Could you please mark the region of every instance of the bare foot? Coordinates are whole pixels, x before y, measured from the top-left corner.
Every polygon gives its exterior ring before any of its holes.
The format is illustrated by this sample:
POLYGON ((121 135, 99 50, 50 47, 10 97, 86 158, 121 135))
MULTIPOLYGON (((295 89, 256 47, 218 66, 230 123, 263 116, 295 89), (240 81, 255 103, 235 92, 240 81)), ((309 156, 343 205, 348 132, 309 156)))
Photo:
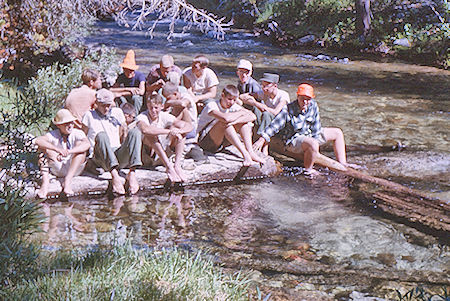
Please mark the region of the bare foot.
POLYGON ((251 153, 250 151, 250 155, 253 161, 263 164, 264 164, 264 160, 257 155, 257 154, 252 151, 251 153))
POLYGON ((186 176, 185 175, 180 166, 176 166, 174 167, 175 171, 181 180, 182 182, 186 182, 187 180, 186 176))
POLYGON ((115 193, 123 195, 125 194, 125 190, 123 185, 120 179, 120 177, 113 177, 112 182, 112 191, 115 193))
POLYGON ((250 166, 255 162, 250 158, 248 159, 244 159, 243 164, 243 166, 250 166))
POLYGON ((63 190, 64 193, 68 196, 73 196, 74 194, 74 192, 71 187, 69 187, 65 186, 63 190))
POLYGON ((132 194, 136 194, 139 190, 139 185, 135 175, 134 172, 129 172, 126 179, 128 183, 129 189, 129 193, 132 194))
POLYGON ((166 172, 170 181, 174 182, 180 182, 182 181, 180 177, 178 175, 174 168, 171 166, 166 168, 166 172))
POLYGON ((316 170, 312 168, 310 169, 305 169, 304 172, 305 175, 310 178, 313 178, 321 174, 316 170))
POLYGON ((357 164, 354 164, 350 163, 346 162, 348 163, 341 164, 344 165, 346 167, 356 169, 360 169, 363 167, 357 164))

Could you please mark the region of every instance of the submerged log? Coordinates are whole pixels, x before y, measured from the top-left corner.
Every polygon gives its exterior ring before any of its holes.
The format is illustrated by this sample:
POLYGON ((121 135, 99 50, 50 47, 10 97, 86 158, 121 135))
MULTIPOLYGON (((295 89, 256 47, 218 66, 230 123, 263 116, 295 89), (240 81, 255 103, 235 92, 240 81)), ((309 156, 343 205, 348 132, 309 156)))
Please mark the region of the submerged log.
MULTIPOLYGON (((431 198, 419 191, 405 186, 395 182, 373 176, 352 168, 346 167, 334 160, 320 153, 316 160, 316 164, 323 166, 352 178, 357 179, 363 182, 374 184, 380 187, 381 190, 366 196, 373 198, 376 203, 378 208, 387 213, 407 220, 413 223, 419 223, 424 226, 437 231, 450 231, 450 219, 449 215, 450 209, 450 205, 447 201, 431 198)), ((284 151, 284 154, 298 160, 303 160, 302 155, 284 151)))

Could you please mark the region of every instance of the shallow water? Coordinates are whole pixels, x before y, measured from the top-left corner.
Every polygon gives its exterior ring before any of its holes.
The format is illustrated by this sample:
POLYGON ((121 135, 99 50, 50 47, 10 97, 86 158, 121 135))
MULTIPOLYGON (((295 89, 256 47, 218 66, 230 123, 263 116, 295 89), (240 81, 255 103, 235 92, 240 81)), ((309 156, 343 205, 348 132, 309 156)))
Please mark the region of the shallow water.
MULTIPOLYGON (((315 181, 306 180, 303 176, 282 176, 247 185, 195 188, 187 189, 184 193, 125 197, 109 201, 105 198, 72 201, 68 203, 44 204, 44 211, 49 218, 41 234, 34 237, 50 249, 81 247, 95 247, 123 241, 128 234, 136 245, 161 246, 176 245, 190 249, 207 249, 213 254, 250 258, 282 258, 287 260, 302 250, 301 258, 328 264, 360 268, 430 271, 447 273, 450 265, 448 246, 441 246, 437 239, 407 226, 375 215, 358 204, 360 200, 345 179, 332 174, 315 181)), ((449 175, 450 162, 449 143, 449 116, 450 71, 393 61, 376 62, 336 55, 321 56, 316 53, 299 53, 293 50, 281 49, 242 31, 227 34, 225 41, 216 41, 198 33, 177 33, 170 42, 158 31, 153 40, 145 37, 145 33, 117 27, 114 23, 103 22, 99 24, 98 32, 86 41, 95 46, 101 43, 118 48, 118 52, 124 55, 129 48, 135 49, 140 70, 146 73, 167 52, 174 56, 177 66, 186 67, 197 53, 206 53, 220 80, 219 90, 227 84, 236 83, 235 66, 239 58, 246 58, 254 62, 254 78, 259 79, 263 72, 275 72, 281 75, 280 87, 294 97, 296 86, 305 81, 315 85, 323 125, 342 127, 348 145, 362 144, 389 146, 401 143, 414 150, 408 154, 359 155, 350 159, 369 168, 375 175, 396 179, 412 187, 434 193, 438 197, 448 197, 450 188, 449 175)))
POLYGON ((283 257, 291 250, 297 250, 306 244, 310 244, 309 255, 311 260, 331 259, 333 263, 354 267, 369 267, 423 270, 442 272, 449 268, 450 260, 447 247, 439 245, 438 241, 415 230, 375 216, 352 205, 350 190, 334 180, 326 179, 319 182, 306 181, 301 176, 291 177, 280 177, 248 185, 237 185, 229 187, 213 187, 202 189, 190 189, 182 193, 115 198, 112 202, 106 199, 80 200, 69 203, 45 204, 45 211, 49 218, 43 227, 45 232, 39 235, 39 240, 49 249, 103 246, 123 242, 128 232, 134 244, 163 247, 178 245, 191 249, 205 249, 223 254, 241 253, 253 256, 283 257))

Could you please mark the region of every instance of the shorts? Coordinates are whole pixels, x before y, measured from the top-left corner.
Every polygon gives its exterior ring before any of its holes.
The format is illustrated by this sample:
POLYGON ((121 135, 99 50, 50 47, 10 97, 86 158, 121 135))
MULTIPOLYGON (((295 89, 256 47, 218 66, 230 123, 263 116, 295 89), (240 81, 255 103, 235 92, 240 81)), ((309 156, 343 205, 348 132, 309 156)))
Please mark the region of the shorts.
MULTIPOLYGON (((308 136, 302 135, 298 135, 287 145, 286 145, 285 149, 290 152, 297 153, 303 153, 303 150, 301 146, 303 142, 308 136)), ((321 135, 317 138, 315 138, 318 142, 320 146, 326 143, 326 140, 323 131, 319 134, 321 135)))
MULTIPOLYGON (((56 176, 56 177, 63 178, 67 175, 72 160, 71 161, 71 158, 61 161, 59 161, 49 160, 48 164, 50 171, 50 173, 56 176)), ((74 175, 75 176, 76 176, 80 175, 83 171, 85 167, 86 163, 86 161, 79 166, 74 175)))
POLYGON ((211 138, 209 133, 201 139, 198 144, 204 150, 211 153, 216 153, 220 149, 222 145, 216 145, 212 139, 211 138))

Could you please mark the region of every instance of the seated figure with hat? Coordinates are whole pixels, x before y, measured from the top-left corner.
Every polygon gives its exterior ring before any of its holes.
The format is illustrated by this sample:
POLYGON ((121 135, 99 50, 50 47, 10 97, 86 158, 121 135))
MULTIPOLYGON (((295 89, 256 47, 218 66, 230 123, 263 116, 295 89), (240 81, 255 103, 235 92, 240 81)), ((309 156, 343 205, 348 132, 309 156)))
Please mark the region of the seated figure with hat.
POLYGON ((126 119, 123 112, 120 108, 114 107, 114 94, 110 91, 106 89, 100 89, 96 95, 96 109, 86 113, 83 119, 83 123, 87 130, 87 134, 91 147, 92 162, 96 167, 100 167, 111 174, 112 180, 111 187, 113 193, 122 195, 126 192, 119 173, 119 168, 129 168, 129 172, 126 178, 126 185, 129 189, 129 193, 133 194, 138 192, 139 186, 135 173, 135 169, 142 165, 141 158, 142 136, 140 130, 136 127, 128 130, 126 119))
MULTIPOLYGON (((256 134, 260 135, 271 122, 280 112, 284 106, 290 102, 289 94, 285 91, 278 88, 279 78, 279 74, 268 73, 264 73, 262 78, 260 80, 261 82, 262 96, 257 95, 259 99, 255 100, 252 96, 252 98, 247 97, 246 103, 253 105, 253 112, 256 116, 256 134)), ((266 144, 262 149, 262 151, 266 156, 268 153, 268 148, 266 144)))
POLYGON ((86 153, 89 150, 90 144, 84 132, 73 127, 78 121, 76 117, 67 109, 60 109, 52 121, 56 128, 42 136, 36 138, 35 143, 42 154, 39 161, 42 179, 42 183, 40 188, 37 193, 38 198, 45 198, 47 197, 50 180, 50 173, 58 177, 64 177, 63 188, 62 192, 69 196, 74 194, 71 185, 72 179, 83 171, 85 165, 86 153))
POLYGON ((110 90, 114 93, 115 97, 119 98, 118 104, 119 106, 126 102, 128 102, 134 105, 136 110, 136 116, 140 111, 143 104, 143 97, 145 93, 145 75, 137 70, 140 67, 136 64, 135 57, 135 53, 133 50, 129 50, 126 55, 123 61, 120 65, 124 71, 118 77, 112 88, 110 90))
POLYGON ((167 54, 162 56, 159 63, 152 66, 146 79, 146 93, 151 95, 154 91, 158 92, 162 88, 166 82, 170 81, 169 74, 170 72, 177 74, 178 82, 179 82, 182 75, 182 72, 180 68, 174 64, 174 58, 170 55, 167 54))
POLYGON ((312 168, 319 153, 319 146, 327 142, 332 141, 334 145, 334 150, 337 161, 346 166, 357 166, 352 164, 347 164, 344 136, 342 130, 339 128, 322 127, 319 114, 319 108, 314 98, 315 96, 313 86, 304 83, 298 86, 297 93, 297 101, 293 101, 283 108, 279 114, 275 117, 267 128, 261 133, 261 137, 254 143, 253 148, 257 150, 270 143, 270 147, 276 151, 304 161, 305 174, 312 176, 319 173, 312 168))

